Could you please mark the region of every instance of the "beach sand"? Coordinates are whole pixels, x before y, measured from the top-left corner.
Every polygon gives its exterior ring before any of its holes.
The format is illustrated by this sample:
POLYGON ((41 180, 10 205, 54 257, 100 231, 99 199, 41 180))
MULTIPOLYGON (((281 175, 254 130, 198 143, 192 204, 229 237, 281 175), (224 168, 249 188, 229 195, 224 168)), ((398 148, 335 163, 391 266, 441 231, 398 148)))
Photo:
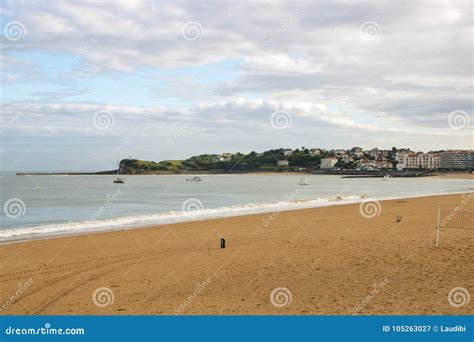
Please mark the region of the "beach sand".
MULTIPOLYGON (((360 204, 325 207, 175 224, 162 226, 31 241, 0 246, 1 314, 34 314, 129 315, 148 314, 261 315, 354 314, 364 315, 381 314, 445 314, 449 315, 474 314, 474 229, 441 229, 440 248, 434 248, 435 230, 438 206, 451 211, 463 201, 463 215, 474 212, 474 197, 470 195, 449 195, 379 202, 378 215, 372 218, 362 217, 360 204), (461 302, 467 291, 471 297, 470 303, 455 308, 448 300, 450 290, 455 289, 461 302), (219 249, 220 237, 225 237, 227 248, 219 249), (396 215, 401 215, 401 222, 396 222, 396 215)), ((472 214, 463 221, 472 221, 472 214)))
POLYGON ((473 179, 474 181, 474 175, 473 173, 459 172, 457 173, 435 173, 430 177, 449 179, 473 179))

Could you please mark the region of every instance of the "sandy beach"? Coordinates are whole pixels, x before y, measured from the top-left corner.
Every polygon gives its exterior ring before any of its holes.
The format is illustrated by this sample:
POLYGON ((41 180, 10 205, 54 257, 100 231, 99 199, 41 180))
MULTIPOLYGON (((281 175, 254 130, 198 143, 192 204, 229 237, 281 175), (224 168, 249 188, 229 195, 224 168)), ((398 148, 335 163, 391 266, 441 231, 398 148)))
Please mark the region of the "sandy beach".
POLYGON ((456 288, 463 288, 474 297, 474 229, 442 229, 440 233, 440 248, 434 248, 437 208, 453 210, 463 202, 461 211, 471 223, 474 204, 473 196, 465 194, 372 202, 375 215, 369 207, 358 204, 279 212, 118 231, 31 241, 0 246, 1 314, 161 315, 232 314, 243 315, 374 314, 420 314, 425 315, 444 314, 451 315, 474 314, 474 299, 459 308, 450 304, 449 292, 456 288), (220 237, 226 238, 226 249, 219 249, 220 237))
POLYGON ((446 179, 474 179, 474 174, 472 173, 459 172, 457 173, 434 173, 431 177, 441 178, 446 179))

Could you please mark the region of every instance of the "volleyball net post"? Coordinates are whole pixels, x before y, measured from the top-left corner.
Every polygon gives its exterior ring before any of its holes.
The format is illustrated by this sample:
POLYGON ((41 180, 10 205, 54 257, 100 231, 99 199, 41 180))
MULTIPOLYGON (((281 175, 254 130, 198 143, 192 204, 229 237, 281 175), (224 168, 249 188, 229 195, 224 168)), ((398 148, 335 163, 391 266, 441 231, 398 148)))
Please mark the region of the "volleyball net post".
POLYGON ((437 221, 436 230, 436 243, 435 245, 437 249, 439 246, 439 239, 440 227, 441 209, 439 205, 438 207, 437 221))

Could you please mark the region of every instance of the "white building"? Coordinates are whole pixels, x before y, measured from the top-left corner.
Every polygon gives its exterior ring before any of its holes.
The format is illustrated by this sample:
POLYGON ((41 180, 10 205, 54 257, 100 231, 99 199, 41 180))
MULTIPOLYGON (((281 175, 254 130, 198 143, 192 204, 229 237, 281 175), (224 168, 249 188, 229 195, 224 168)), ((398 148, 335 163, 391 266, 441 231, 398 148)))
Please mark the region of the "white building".
POLYGON ((284 156, 289 156, 291 155, 293 151, 290 149, 285 149, 284 151, 283 149, 284 156))
POLYGON ((371 156, 377 159, 381 159, 382 160, 386 159, 390 156, 391 150, 379 150, 378 148, 374 148, 367 152, 371 155, 371 156))
POLYGON ((397 166, 397 170, 412 169, 426 169, 431 170, 440 168, 440 155, 436 153, 424 153, 400 152, 396 154, 395 160, 398 162, 397 166))
POLYGON ((329 169, 334 167, 337 162, 337 159, 335 158, 324 158, 320 160, 322 161, 321 162, 320 167, 322 169, 329 169))
POLYGON ((358 167, 363 170, 373 170, 377 169, 377 165, 375 160, 371 160, 363 159, 365 160, 360 160, 358 163, 358 167))
POLYGON ((321 154, 321 149, 315 148, 313 148, 309 150, 309 154, 312 156, 317 156, 321 154))
POLYGON ((346 155, 346 150, 342 149, 336 149, 332 151, 336 156, 341 156, 346 155))
POLYGON ((277 162, 277 166, 289 166, 289 161, 287 160, 278 160, 277 162))
POLYGON ((376 168, 379 169, 392 169, 392 165, 393 166, 391 162, 384 160, 380 160, 382 161, 376 161, 376 168))

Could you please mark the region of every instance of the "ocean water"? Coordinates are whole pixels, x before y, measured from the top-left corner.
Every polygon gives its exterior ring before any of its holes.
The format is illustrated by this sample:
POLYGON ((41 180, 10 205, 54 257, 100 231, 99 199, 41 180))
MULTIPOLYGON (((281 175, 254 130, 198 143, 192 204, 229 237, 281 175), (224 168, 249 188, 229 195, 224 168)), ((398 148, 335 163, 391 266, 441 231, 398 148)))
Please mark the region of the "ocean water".
POLYGON ((307 175, 308 185, 302 186, 297 184, 301 177, 297 175, 254 174, 236 175, 200 175, 202 182, 187 181, 188 175, 125 176, 126 184, 114 184, 112 175, 71 176, 17 176, 13 173, 0 173, 0 202, 3 209, 0 216, 0 241, 5 241, 122 228, 246 214, 351 203, 372 200, 465 192, 474 192, 474 182, 470 180, 431 178, 393 178, 387 181, 378 178, 352 179, 326 175, 307 175))

